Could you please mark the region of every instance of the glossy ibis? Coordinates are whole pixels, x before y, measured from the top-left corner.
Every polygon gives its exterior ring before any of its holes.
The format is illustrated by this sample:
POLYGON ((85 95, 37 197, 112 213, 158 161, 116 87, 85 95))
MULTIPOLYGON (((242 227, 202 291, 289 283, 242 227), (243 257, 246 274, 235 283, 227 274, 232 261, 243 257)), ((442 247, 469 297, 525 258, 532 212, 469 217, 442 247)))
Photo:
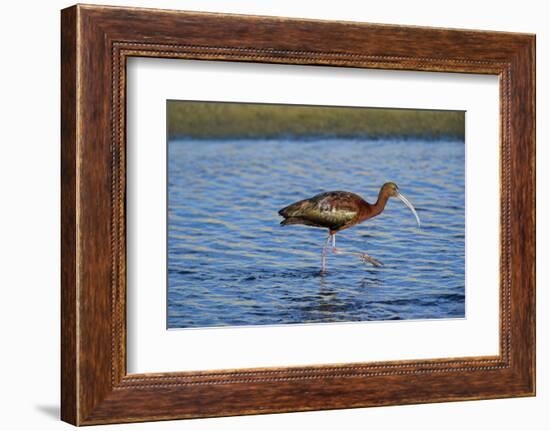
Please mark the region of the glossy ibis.
POLYGON ((334 191, 322 193, 307 199, 296 202, 280 210, 278 214, 285 218, 280 224, 284 226, 297 224, 325 228, 330 231, 322 250, 322 272, 325 271, 326 252, 332 238, 332 252, 336 254, 347 254, 359 256, 364 262, 369 263, 377 267, 382 265, 382 263, 365 253, 344 251, 336 247, 336 233, 340 231, 361 223, 382 213, 390 197, 397 197, 412 211, 420 227, 420 221, 418 215, 409 200, 399 192, 398 186, 391 181, 382 186, 375 204, 370 204, 357 194, 344 191, 334 191))

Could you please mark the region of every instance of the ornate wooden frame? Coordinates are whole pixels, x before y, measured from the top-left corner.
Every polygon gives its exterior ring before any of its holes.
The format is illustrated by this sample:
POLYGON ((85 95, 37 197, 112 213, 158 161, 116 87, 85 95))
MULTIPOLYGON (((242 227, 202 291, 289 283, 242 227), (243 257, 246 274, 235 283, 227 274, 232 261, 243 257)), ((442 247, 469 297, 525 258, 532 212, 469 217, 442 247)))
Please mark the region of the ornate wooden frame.
POLYGON ((535 35, 382 25, 127 8, 77 5, 62 11, 61 43, 62 47, 62 326, 61 419, 76 425, 343 408, 535 395, 535 35), (500 76, 501 136, 501 180, 500 355, 492 357, 466 357, 416 361, 344 364, 320 366, 128 375, 126 371, 125 284, 125 94, 126 58, 136 56, 410 70, 492 74, 500 76))

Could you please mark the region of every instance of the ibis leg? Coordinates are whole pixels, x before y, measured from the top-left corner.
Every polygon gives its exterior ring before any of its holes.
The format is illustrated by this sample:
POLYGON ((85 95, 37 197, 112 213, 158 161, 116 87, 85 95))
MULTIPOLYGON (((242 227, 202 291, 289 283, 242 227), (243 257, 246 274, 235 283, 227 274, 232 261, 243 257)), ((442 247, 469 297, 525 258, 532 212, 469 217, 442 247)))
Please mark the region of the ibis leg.
POLYGON ((324 273, 325 272, 326 264, 326 255, 327 249, 329 245, 329 241, 330 241, 331 236, 330 233, 326 240, 322 250, 322 271, 320 272, 324 273))
POLYGON ((336 242, 335 233, 332 236, 332 242, 333 246, 332 251, 335 254, 345 254, 359 256, 362 261, 366 263, 369 263, 376 267, 380 267, 384 265, 381 262, 367 254, 368 253, 357 252, 345 251, 341 249, 336 248, 336 242))

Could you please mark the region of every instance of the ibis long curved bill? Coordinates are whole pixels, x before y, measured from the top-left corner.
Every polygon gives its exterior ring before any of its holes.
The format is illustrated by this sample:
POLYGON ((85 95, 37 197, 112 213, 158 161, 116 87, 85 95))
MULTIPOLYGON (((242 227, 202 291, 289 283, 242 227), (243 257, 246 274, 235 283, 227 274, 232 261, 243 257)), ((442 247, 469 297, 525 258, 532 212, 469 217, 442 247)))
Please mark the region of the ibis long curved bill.
POLYGON ((413 213, 416 219, 418 226, 420 226, 420 220, 418 215, 415 209, 409 200, 402 194, 398 192, 396 195, 396 197, 400 199, 413 213))

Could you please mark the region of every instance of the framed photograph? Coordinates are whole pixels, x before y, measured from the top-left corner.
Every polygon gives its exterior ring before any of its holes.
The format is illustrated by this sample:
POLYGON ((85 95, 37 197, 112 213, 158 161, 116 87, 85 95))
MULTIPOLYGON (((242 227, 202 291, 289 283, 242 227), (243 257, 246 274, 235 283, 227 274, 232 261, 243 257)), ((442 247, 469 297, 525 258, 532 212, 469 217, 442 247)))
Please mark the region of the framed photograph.
POLYGON ((62 10, 62 185, 62 349, 61 419, 83 425, 528 396, 535 395, 535 35, 524 34, 81 5, 62 10))

